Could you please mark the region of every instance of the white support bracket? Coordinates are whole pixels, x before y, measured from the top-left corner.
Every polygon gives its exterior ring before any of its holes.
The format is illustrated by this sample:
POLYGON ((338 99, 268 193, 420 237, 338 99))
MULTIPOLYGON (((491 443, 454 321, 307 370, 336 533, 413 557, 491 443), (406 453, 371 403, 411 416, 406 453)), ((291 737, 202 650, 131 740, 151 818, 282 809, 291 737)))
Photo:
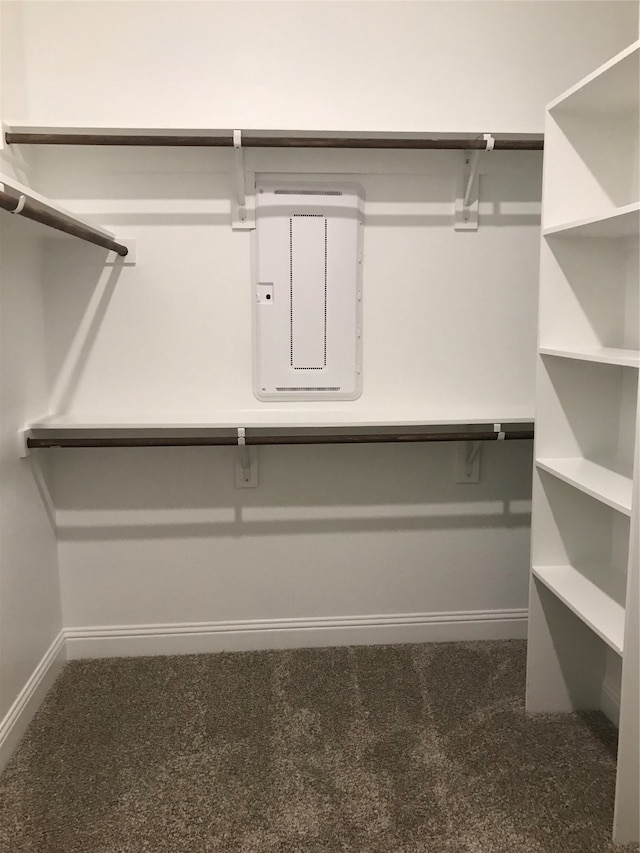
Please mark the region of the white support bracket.
POLYGON ((456 483, 463 483, 465 484, 478 483, 480 478, 480 459, 481 441, 466 441, 456 443, 456 483))
POLYGON ((255 216, 253 198, 247 200, 246 185, 246 175, 244 159, 244 150, 242 146, 242 130, 233 130, 234 179, 235 197, 232 201, 232 230, 251 230, 255 228, 255 216))
POLYGON ((505 433, 502 429, 502 424, 500 423, 494 423, 494 430, 497 434, 497 440, 505 440, 505 433))
POLYGON ((32 434, 32 430, 28 428, 24 428, 18 432, 18 453, 20 458, 26 458, 30 456, 32 452, 28 445, 28 439, 32 434))
POLYGON ((237 437, 238 447, 235 462, 235 480, 236 488, 256 488, 258 484, 258 464, 257 447, 250 447, 246 445, 246 428, 237 428, 237 437))
MULTIPOLYGON (((482 149, 476 149, 471 152, 467 151, 464 154, 464 167, 458 181, 455 206, 454 231, 478 230, 479 186, 478 168, 482 149)), ((483 136, 485 143, 485 150, 490 151, 494 150, 495 140, 491 134, 485 132, 483 136)))

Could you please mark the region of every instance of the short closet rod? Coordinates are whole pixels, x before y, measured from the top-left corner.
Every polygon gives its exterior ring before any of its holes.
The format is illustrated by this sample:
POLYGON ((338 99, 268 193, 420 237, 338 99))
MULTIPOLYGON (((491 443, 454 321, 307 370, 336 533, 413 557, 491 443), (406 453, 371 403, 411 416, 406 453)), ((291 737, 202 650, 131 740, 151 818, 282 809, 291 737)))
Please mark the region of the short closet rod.
MULTIPOLYGON (((243 147, 373 149, 439 149, 486 150, 486 143, 484 139, 404 137, 379 137, 355 136, 347 137, 250 135, 243 132, 241 141, 243 147)), ((181 134, 170 135, 121 133, 117 134, 107 133, 14 132, 7 131, 4 138, 8 144, 71 145, 106 146, 173 146, 196 147, 234 147, 233 134, 215 135, 181 134)), ((495 139, 494 150, 543 150, 543 139, 495 139)))
POLYGON ((61 213, 56 211, 39 201, 14 190, 10 190, 4 189, 0 190, 0 207, 12 213, 17 214, 99 246, 114 251, 119 255, 125 257, 128 252, 127 247, 118 243, 104 234, 61 213))
MULTIPOLYGON (((512 430, 499 433, 491 431, 411 433, 339 434, 323 433, 300 435, 246 435, 244 444, 253 446, 279 445, 390 443, 434 442, 447 441, 486 441, 502 439, 507 440, 523 440, 532 439, 534 434, 533 430, 512 430)), ((211 446, 237 446, 238 441, 236 436, 191 436, 169 437, 163 436, 125 437, 37 437, 29 436, 26 445, 31 449, 51 448, 55 447, 68 448, 152 447, 211 446)))

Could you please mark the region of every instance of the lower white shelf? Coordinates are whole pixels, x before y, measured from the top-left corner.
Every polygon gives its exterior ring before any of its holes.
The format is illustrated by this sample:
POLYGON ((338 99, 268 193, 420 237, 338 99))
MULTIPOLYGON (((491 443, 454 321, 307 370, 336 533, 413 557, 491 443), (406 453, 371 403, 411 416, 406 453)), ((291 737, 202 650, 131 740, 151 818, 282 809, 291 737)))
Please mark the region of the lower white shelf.
POLYGON ((581 457, 567 458, 538 459, 536 463, 537 467, 553 475, 628 516, 631 516, 632 488, 632 479, 616 471, 614 466, 609 466, 591 461, 581 457))
POLYGON ((582 569, 578 569, 570 565, 558 566, 533 566, 532 573, 603 640, 608 646, 621 655, 623 651, 623 642, 625 615, 624 602, 626 590, 626 578, 622 573, 609 566, 592 566, 582 569))
POLYGON ((543 233, 545 237, 562 236, 586 238, 592 239, 597 237, 619 239, 638 236, 640 221, 640 202, 635 201, 629 204, 609 210, 604 211, 599 215, 595 215, 579 220, 561 223, 550 227, 544 228, 543 233))
POLYGON ((152 430, 177 430, 194 431, 212 429, 234 429, 241 427, 256 429, 320 428, 360 428, 428 426, 515 424, 533 424, 535 415, 532 411, 488 412, 416 410, 368 409, 349 403, 343 406, 327 409, 324 402, 311 402, 297 406, 281 403, 275 407, 268 406, 252 409, 220 410, 214 413, 192 412, 134 412, 128 415, 107 413, 84 416, 72 414, 50 415, 39 418, 28 424, 29 429, 55 431, 65 430, 98 431, 121 430, 133 431, 152 430))
POLYGON ((640 368, 640 352, 636 350, 610 347, 580 347, 568 348, 540 346, 540 355, 548 355, 563 358, 623 366, 640 368))

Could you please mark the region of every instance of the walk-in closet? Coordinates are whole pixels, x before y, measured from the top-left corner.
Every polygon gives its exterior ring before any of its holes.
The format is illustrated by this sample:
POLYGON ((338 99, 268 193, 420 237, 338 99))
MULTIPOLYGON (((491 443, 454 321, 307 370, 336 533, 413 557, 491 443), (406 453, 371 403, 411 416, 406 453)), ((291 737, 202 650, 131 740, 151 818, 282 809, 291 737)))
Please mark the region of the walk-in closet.
POLYGON ((8 853, 218 853, 450 853, 606 853, 637 850, 640 841, 639 472, 640 3, 632 0, 2 0, 0 11, 0 848, 8 853))

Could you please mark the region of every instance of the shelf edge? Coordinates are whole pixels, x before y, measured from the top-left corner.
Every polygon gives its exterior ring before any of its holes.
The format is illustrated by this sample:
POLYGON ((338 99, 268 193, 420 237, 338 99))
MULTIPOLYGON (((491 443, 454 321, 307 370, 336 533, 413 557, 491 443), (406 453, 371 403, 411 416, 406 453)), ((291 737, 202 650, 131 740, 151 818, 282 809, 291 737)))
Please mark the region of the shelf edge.
MULTIPOLYGON (((578 573, 578 570, 571 566, 532 566, 532 574, 563 603, 572 612, 615 652, 622 656, 624 643, 617 640, 600 626, 574 603, 566 593, 562 592, 549 576, 549 569, 564 569, 578 573)), ((602 591, 602 597, 621 609, 622 615, 622 624, 619 631, 623 634, 624 627, 624 609, 602 591)), ((588 578, 584 578, 585 582, 591 583, 588 578)))
MULTIPOLYGON (((558 468, 554 463, 563 461, 563 458, 556 459, 542 458, 535 461, 536 467, 577 489, 615 510, 627 516, 631 516, 632 509, 631 502, 631 478, 623 478, 629 482, 629 499, 622 502, 614 497, 605 494, 597 490, 588 483, 562 471, 562 468, 558 468)), ((588 463, 590 461, 579 457, 573 457, 571 458, 588 463)), ((590 463, 596 466, 597 463, 590 463)))

